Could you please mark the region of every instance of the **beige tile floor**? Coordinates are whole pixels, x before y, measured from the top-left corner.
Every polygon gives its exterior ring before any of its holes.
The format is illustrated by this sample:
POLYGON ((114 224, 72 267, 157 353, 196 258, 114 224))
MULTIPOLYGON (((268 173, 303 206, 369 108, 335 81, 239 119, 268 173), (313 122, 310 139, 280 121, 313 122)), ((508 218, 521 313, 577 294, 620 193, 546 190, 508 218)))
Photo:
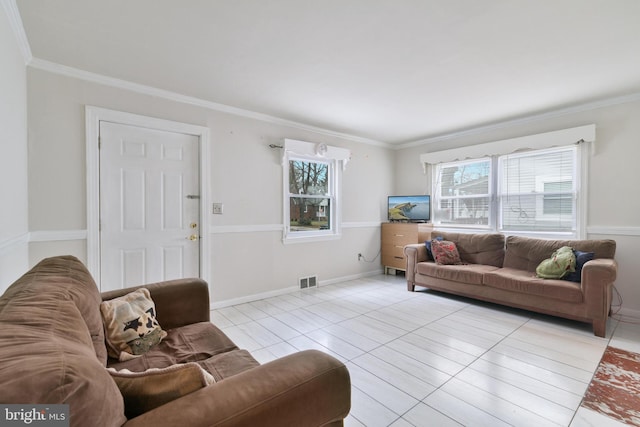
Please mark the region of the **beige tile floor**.
POLYGON ((239 347, 248 349, 261 364, 302 349, 318 349, 333 355, 347 365, 352 379, 352 410, 345 422, 345 426, 572 426, 621 426, 618 422, 580 406, 580 402, 608 343, 632 351, 640 351, 640 333, 638 325, 610 320, 606 339, 595 337, 588 325, 427 291, 407 292, 404 277, 380 275, 301 291, 212 311, 212 321, 233 339, 239 347))

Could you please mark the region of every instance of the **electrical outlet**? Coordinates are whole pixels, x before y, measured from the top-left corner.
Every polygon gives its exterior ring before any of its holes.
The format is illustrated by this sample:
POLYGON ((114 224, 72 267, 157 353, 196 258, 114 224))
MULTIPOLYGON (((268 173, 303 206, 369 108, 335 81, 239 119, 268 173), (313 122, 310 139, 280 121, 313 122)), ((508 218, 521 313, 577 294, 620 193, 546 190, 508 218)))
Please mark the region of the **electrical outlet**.
POLYGON ((363 257, 364 256, 360 253, 358 253, 358 261, 361 261, 363 257))
POLYGON ((223 204, 221 203, 213 203, 213 214, 223 214, 223 204))

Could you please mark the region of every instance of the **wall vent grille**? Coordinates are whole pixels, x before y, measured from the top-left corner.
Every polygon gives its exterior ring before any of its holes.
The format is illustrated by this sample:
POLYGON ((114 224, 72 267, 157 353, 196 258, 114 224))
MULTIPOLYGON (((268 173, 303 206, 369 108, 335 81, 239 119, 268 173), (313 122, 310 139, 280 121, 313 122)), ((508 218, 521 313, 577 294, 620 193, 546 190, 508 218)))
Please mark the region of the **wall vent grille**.
POLYGON ((299 279, 299 285, 300 289, 312 288, 317 287, 317 276, 311 276, 307 277, 304 277, 299 279))

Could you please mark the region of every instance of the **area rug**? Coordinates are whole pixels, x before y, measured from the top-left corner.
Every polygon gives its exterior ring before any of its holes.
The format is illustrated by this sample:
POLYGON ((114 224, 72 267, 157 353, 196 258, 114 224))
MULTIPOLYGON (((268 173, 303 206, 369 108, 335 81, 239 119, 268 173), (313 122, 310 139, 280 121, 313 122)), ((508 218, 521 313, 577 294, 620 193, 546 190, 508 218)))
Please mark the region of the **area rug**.
POLYGON ((640 426, 640 354, 627 351, 612 347, 607 347, 591 382, 583 399, 581 406, 585 407, 622 422, 628 425, 640 426))

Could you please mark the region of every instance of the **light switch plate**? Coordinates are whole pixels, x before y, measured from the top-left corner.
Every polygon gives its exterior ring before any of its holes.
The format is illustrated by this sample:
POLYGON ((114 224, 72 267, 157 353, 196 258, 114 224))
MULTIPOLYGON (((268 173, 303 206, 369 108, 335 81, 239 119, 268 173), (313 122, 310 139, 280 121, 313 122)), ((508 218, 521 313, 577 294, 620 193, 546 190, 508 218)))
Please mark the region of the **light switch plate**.
POLYGON ((221 203, 213 203, 213 214, 223 214, 223 204, 221 203))

